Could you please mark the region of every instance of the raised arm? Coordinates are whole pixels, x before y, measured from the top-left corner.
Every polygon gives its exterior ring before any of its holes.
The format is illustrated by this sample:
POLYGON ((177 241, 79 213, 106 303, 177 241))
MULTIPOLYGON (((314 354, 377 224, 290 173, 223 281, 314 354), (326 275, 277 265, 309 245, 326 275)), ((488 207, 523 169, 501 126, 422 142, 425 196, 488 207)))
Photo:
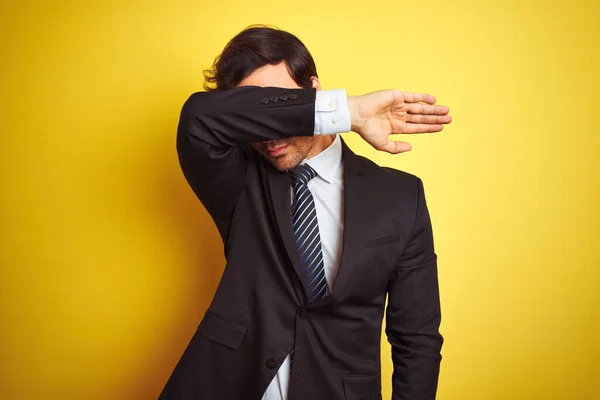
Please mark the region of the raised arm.
POLYGON ((183 106, 178 128, 177 149, 181 168, 192 189, 211 215, 221 233, 233 210, 245 183, 246 167, 251 154, 247 143, 297 136, 308 136, 313 134, 315 113, 315 89, 288 89, 269 87, 264 88, 251 86, 224 91, 194 93, 183 106))
POLYGON ((187 101, 182 110, 178 129, 177 149, 182 170, 189 184, 209 212, 223 237, 225 224, 229 219, 245 183, 246 166, 252 154, 247 142, 256 142, 322 133, 327 134, 345 132, 351 128, 377 149, 392 153, 398 153, 410 150, 410 145, 404 142, 394 142, 388 136, 394 134, 436 132, 442 130, 442 125, 451 122, 447 107, 434 105, 436 99, 429 95, 388 90, 370 93, 362 96, 346 97, 345 92, 340 96, 339 91, 323 91, 318 94, 314 88, 300 89, 289 89, 273 87, 246 86, 224 91, 194 93, 187 101))

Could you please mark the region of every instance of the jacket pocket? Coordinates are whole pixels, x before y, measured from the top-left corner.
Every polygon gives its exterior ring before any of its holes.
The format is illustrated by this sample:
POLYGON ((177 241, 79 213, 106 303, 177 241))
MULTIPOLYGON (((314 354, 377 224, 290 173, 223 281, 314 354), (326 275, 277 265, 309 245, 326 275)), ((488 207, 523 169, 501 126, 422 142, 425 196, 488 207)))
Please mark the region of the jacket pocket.
POLYGON ((379 399, 381 392, 381 374, 365 376, 346 376, 344 379, 344 384, 345 400, 364 400, 379 399))
POLYGON ((386 236, 388 237, 383 237, 366 241, 362 243, 361 248, 366 248, 383 245, 387 244, 396 243, 399 241, 399 236, 386 236))
POLYGON ((198 328, 198 332, 209 339, 231 349, 235 349, 238 348, 246 332, 247 328, 242 325, 224 318, 208 310, 205 315, 198 328))

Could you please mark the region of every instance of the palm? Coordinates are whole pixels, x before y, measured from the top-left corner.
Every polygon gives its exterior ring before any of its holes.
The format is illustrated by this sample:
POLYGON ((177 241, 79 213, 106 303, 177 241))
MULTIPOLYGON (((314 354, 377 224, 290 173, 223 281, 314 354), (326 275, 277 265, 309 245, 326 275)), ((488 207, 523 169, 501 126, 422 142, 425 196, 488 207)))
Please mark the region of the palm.
POLYGON ((419 133, 438 132, 443 129, 443 125, 450 122, 451 118, 448 114, 448 107, 435 105, 435 98, 429 95, 403 92, 396 90, 385 90, 367 94, 359 97, 357 104, 357 111, 360 122, 356 130, 362 136, 364 140, 371 144, 374 148, 392 153, 398 153, 410 150, 410 145, 405 142, 391 140, 390 135, 419 133))

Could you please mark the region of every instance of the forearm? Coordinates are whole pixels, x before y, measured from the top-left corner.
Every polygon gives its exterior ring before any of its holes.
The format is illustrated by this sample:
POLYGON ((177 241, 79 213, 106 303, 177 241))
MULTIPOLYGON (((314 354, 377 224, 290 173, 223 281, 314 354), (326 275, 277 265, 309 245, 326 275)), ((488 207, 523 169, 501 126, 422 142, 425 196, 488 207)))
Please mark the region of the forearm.
POLYGON ((314 133, 315 89, 294 89, 250 87, 243 87, 225 91, 205 92, 196 93, 189 98, 183 108, 180 121, 180 132, 192 136, 192 142, 204 142, 211 147, 223 148, 249 142, 258 142, 295 136, 309 136, 314 133))

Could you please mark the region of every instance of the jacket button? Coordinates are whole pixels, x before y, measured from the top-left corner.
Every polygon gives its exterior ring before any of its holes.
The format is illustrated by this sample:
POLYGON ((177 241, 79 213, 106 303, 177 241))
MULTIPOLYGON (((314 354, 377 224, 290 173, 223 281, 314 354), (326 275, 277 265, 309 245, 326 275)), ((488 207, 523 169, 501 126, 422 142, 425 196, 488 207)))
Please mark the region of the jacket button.
POLYGON ((287 95, 281 95, 279 98, 280 100, 285 101, 289 98, 288 97, 287 95))
POLYGON ((307 309, 305 308, 300 308, 299 311, 299 317, 303 319, 309 318, 308 317, 309 313, 307 309))
POLYGON ((260 101, 260 103, 264 104, 268 104, 269 103, 269 99, 267 98, 262 98, 260 101))
POLYGON ((279 100, 279 98, 275 96, 274 96, 270 98, 270 101, 274 103, 278 102, 279 100))
POLYGON ((266 361, 266 367, 270 369, 274 369, 278 367, 279 364, 278 363, 276 359, 272 358, 266 361))
POLYGON ((298 95, 294 93, 291 94, 287 97, 291 99, 293 99, 291 100, 297 99, 298 95))

